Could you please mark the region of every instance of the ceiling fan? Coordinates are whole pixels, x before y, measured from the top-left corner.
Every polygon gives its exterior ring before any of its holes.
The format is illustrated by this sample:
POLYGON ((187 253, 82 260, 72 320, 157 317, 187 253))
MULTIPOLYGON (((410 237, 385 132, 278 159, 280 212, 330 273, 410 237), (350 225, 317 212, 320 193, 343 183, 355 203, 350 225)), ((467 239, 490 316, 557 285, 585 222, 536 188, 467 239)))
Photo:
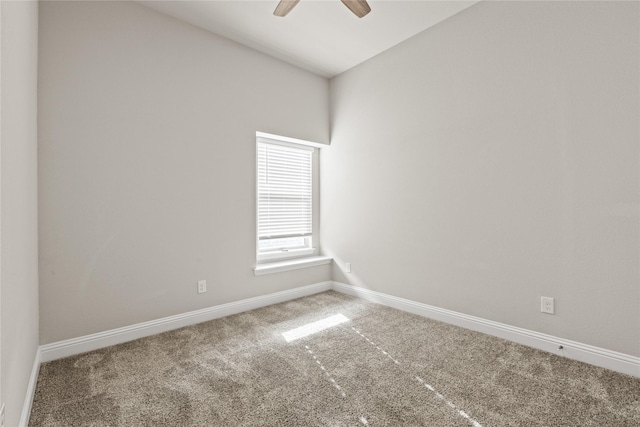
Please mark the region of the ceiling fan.
MULTIPOLYGON (((371 9, 366 0, 340 0, 359 18, 361 18, 368 14, 371 10, 371 9)), ((297 4, 301 0, 281 0, 277 6, 273 14, 276 16, 283 17, 287 15, 297 4)))

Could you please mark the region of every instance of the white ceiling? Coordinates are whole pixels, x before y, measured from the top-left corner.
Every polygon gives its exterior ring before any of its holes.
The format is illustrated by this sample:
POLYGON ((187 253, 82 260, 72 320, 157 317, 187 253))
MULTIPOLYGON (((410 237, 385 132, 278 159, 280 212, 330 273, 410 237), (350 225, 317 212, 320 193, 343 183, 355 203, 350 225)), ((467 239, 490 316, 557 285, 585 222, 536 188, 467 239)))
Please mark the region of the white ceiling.
POLYGON ((340 0, 303 0, 284 18, 272 15, 279 0, 219 0, 197 1, 183 0, 169 1, 141 0, 142 4, 159 11, 328 78, 339 74, 473 5, 478 1, 451 0, 447 1, 417 0, 410 1, 398 0, 367 0, 373 10, 362 19, 357 18, 340 0))

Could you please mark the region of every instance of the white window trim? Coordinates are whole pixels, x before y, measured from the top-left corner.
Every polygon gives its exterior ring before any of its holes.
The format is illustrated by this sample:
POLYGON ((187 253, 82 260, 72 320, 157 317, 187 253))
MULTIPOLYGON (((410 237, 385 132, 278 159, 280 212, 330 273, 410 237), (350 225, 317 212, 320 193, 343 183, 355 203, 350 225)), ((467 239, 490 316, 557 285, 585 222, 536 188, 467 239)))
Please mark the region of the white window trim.
MULTIPOLYGON (((254 269, 255 275, 268 274, 272 272, 286 271, 292 269, 303 268, 322 264, 316 264, 320 258, 323 264, 330 263, 332 258, 319 256, 317 246, 317 236, 314 232, 311 237, 312 241, 312 247, 308 248, 292 249, 285 251, 278 251, 263 253, 258 252, 259 239, 257 230, 258 230, 257 200, 258 196, 258 177, 256 174, 256 231, 255 235, 256 243, 256 265, 254 269), (294 266, 287 269, 287 265, 294 266)), ((303 146, 315 148, 319 149, 328 145, 278 135, 261 132, 256 132, 256 143, 263 142, 298 147, 303 146)), ((314 200, 317 200, 319 195, 313 194, 314 200)), ((315 149, 313 156, 319 155, 315 149)), ((314 175, 317 176, 318 171, 314 171, 314 175)))
POLYGON ((288 137, 272 134, 261 132, 256 132, 256 138, 264 139, 273 142, 283 142, 298 145, 308 146, 316 148, 322 148, 327 147, 327 144, 323 144, 294 138, 288 137))
POLYGON ((332 257, 326 256, 314 256, 310 257, 300 258, 276 262, 273 262, 258 264, 254 267, 254 275, 256 276, 282 272, 312 267, 329 264, 332 262, 332 257))
POLYGON ((309 248, 292 249, 285 251, 275 251, 271 252, 257 253, 256 256, 258 261, 269 261, 280 260, 303 257, 304 256, 312 256, 316 254, 316 247, 311 247, 309 248))

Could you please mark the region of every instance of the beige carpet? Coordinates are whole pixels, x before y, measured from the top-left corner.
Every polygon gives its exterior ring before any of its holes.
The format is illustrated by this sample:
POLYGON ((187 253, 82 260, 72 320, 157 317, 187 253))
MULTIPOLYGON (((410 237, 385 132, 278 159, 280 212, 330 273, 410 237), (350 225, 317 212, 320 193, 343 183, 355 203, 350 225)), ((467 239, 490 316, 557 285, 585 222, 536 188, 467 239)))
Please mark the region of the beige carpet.
POLYGON ((197 325, 41 365, 30 421, 31 426, 191 426, 609 426, 640 426, 640 379, 573 361, 482 334, 451 326, 330 291, 312 296, 197 325), (335 320, 339 314, 350 320, 288 343, 282 334, 327 318, 335 320))

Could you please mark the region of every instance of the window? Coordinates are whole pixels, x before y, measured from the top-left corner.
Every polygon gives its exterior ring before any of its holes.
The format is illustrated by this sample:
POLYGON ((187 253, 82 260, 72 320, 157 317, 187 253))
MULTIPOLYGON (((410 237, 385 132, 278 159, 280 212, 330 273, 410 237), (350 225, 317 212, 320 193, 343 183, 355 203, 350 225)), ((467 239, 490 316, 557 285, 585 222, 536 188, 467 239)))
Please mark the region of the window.
POLYGON ((313 206, 313 181, 312 175, 314 147, 263 137, 257 137, 257 260, 280 259, 313 254, 312 238, 313 228, 312 216, 313 206))

